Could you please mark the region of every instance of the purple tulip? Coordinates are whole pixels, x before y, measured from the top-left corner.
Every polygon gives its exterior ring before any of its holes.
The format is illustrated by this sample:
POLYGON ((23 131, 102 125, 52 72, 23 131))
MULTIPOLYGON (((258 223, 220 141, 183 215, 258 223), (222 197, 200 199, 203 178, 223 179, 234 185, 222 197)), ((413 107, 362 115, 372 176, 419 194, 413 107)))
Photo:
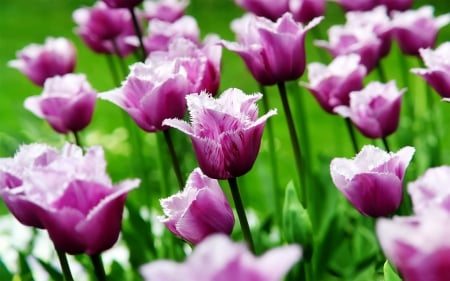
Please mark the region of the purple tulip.
POLYGON ((411 8, 413 4, 413 0, 377 0, 379 1, 379 5, 384 5, 388 10, 389 11, 397 10, 398 11, 402 11, 407 10, 411 8))
POLYGON ((236 4, 243 8, 247 11, 259 16, 267 18, 273 21, 275 21, 279 18, 285 13, 289 11, 289 0, 280 0, 276 1, 270 0, 234 0, 236 4))
POLYGON ((194 17, 188 16, 184 16, 173 22, 162 21, 158 19, 154 19, 149 22, 149 26, 148 31, 149 36, 146 38, 144 38, 144 44, 148 54, 149 53, 159 50, 167 50, 170 41, 174 38, 178 38, 180 37, 188 39, 197 44, 199 44, 199 28, 197 22, 194 17))
POLYGON ((401 102, 405 90, 398 90, 394 80, 385 84, 378 82, 370 82, 363 90, 350 93, 350 106, 339 106, 335 108, 335 112, 346 118, 350 118, 353 123, 360 131, 364 135, 369 138, 383 138, 393 133, 397 130, 400 116, 401 102))
POLYGON ((374 217, 387 216, 393 213, 399 207, 402 197, 402 184, 406 168, 411 160, 415 150, 411 147, 404 147, 396 153, 389 153, 370 145, 365 145, 354 159, 338 158, 334 158, 330 165, 330 171, 332 179, 335 185, 352 204, 356 209, 364 215, 374 217))
POLYGON ((426 49, 420 49, 419 51, 426 68, 420 68, 412 69, 411 71, 416 74, 419 75, 425 79, 431 87, 433 87, 440 96, 444 98, 450 98, 450 63, 448 59, 450 56, 450 42, 444 43, 434 50, 428 48, 426 49))
POLYGON ((157 1, 143 1, 144 15, 145 19, 148 20, 157 19, 168 22, 173 22, 177 20, 183 16, 186 8, 190 2, 187 0, 159 0, 157 1))
POLYGON ((318 24, 323 18, 316 18, 304 27, 295 21, 290 13, 286 13, 275 23, 263 17, 258 17, 246 14, 243 18, 233 21, 232 28, 237 35, 239 43, 222 41, 225 47, 241 56, 250 72, 257 81, 263 85, 271 85, 282 82, 298 79, 303 73, 305 69, 305 50, 304 41, 307 31, 318 24))
POLYGON ((250 281, 277 281, 282 280, 289 270, 301 257, 302 252, 300 247, 296 245, 292 245, 275 248, 268 251, 260 257, 256 257, 248 250, 244 244, 232 242, 226 235, 216 234, 207 238, 195 248, 191 255, 182 263, 166 260, 161 260, 152 262, 141 267, 140 271, 145 280, 172 281, 180 280, 181 275, 184 281, 206 281, 217 280, 250 281))
POLYGON ((367 11, 372 9, 376 7, 378 3, 378 0, 337 0, 337 3, 343 7, 346 11, 367 11))
POLYGON ((135 7, 143 2, 143 0, 101 0, 105 3, 111 8, 126 8, 130 9, 135 7))
POLYGON ((308 70, 309 84, 301 84, 304 86, 310 91, 319 103, 321 107, 329 113, 335 114, 334 108, 341 105, 349 105, 349 98, 350 92, 362 89, 363 85, 363 80, 366 74, 366 68, 358 63, 361 61, 359 56, 355 54, 338 56, 327 66, 320 63, 312 63, 308 65, 308 70))
POLYGON ((67 74, 63 76, 57 76, 47 79, 44 85, 43 93, 39 96, 28 97, 23 105, 37 116, 46 120, 54 130, 61 134, 65 134, 71 132, 77 132, 85 128, 91 121, 96 101, 97 92, 91 87, 84 74, 67 74))
POLYGON ((425 174, 414 182, 408 183, 408 193, 410 194, 413 204, 415 214, 421 214, 433 208, 440 208, 450 213, 450 189, 448 185, 450 182, 450 166, 442 166, 428 169, 425 174))
POLYGON ((186 97, 188 109, 190 114, 191 125, 180 119, 170 119, 163 121, 164 125, 176 128, 190 136, 192 141, 199 165, 205 175, 217 179, 226 179, 240 176, 248 172, 253 165, 258 154, 265 122, 269 117, 276 114, 276 110, 272 110, 258 119, 258 109, 255 102, 262 98, 262 94, 247 95, 238 89, 227 89, 216 100, 206 93, 191 94, 186 97))
POLYGON ((92 7, 88 8, 86 7, 75 10, 72 17, 78 26, 75 31, 90 49, 97 53, 112 54, 117 54, 124 57, 136 50, 136 46, 129 42, 131 38, 135 37, 135 32, 130 12, 126 9, 114 9, 108 8, 103 2, 98 2, 92 7))
POLYGON ((76 60, 76 51, 72 42, 64 38, 56 38, 48 37, 45 41, 44 45, 32 44, 25 47, 17 53, 17 59, 8 62, 9 66, 17 69, 21 72, 36 85, 43 86, 46 79, 58 75, 63 75, 74 71, 76 60))
POLYGON ((142 129, 148 132, 154 132, 167 129, 162 123, 165 118, 182 118, 186 112, 186 103, 185 96, 189 93, 190 87, 186 71, 180 64, 174 61, 161 61, 157 62, 149 60, 144 63, 136 63, 131 66, 131 72, 123 83, 122 87, 100 94, 100 98, 110 101, 125 110, 142 129))
POLYGON ((450 245, 449 241, 450 231, 449 227, 450 221, 450 217, 448 213, 436 209, 432 209, 420 215, 412 217, 395 217, 392 219, 378 219, 376 226, 376 232, 383 251, 389 260, 398 270, 404 281, 445 281, 450 280, 450 245))
POLYGON ((328 50, 334 58, 340 55, 357 54, 361 57, 361 62, 366 68, 368 73, 373 70, 380 60, 382 52, 382 41, 375 33, 371 26, 365 26, 349 25, 341 26, 337 25, 331 27, 328 31, 329 42, 321 40, 315 41, 315 44, 328 50))
POLYGON ((294 19, 302 23, 307 23, 313 20, 314 18, 319 17, 324 15, 326 2, 325 0, 292 0, 289 2, 290 6, 290 11, 293 15, 294 19))
POLYGON ((91 254, 96 254, 108 249, 117 241, 121 227, 121 221, 125 198, 128 192, 139 185, 139 180, 127 180, 114 186, 106 173, 106 166, 102 147, 92 147, 83 155, 82 149, 74 145, 66 144, 61 151, 55 149, 43 144, 23 145, 13 158, 3 158, 0 162, 0 195, 16 218, 25 225, 43 228, 47 230, 57 249, 72 254, 86 253, 91 254))
POLYGON ((392 14, 392 34, 397 41, 403 53, 410 55, 419 55, 419 48, 433 48, 436 42, 438 30, 442 27, 450 23, 450 14, 445 14, 438 17, 433 16, 434 11, 432 6, 424 6, 416 10, 410 10, 402 12, 394 11, 392 14))
POLYGON ((190 175, 187 181, 185 188, 180 192, 165 199, 160 200, 165 216, 161 220, 172 233, 193 244, 197 244, 210 235, 214 233, 218 233, 231 234, 235 223, 233 212, 217 180, 209 178, 203 174, 199 168, 196 168, 190 175))

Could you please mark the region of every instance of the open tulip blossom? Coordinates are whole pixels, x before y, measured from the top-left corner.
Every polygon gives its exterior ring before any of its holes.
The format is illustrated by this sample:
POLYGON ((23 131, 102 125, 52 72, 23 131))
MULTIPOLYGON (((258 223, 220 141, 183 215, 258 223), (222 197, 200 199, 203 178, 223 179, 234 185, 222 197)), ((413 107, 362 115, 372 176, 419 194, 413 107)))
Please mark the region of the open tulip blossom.
POLYGON ((367 216, 376 217, 387 216, 396 211, 402 201, 403 180, 406 169, 413 156, 415 149, 411 147, 405 147, 395 153, 389 153, 370 145, 363 147, 354 159, 338 158, 333 159, 330 165, 330 171, 333 182, 336 186, 358 211, 367 216))
POLYGON ((133 8, 143 2, 143 0, 101 0, 105 3, 110 7, 113 8, 129 8, 129 9, 133 8))
POLYGON ((198 167, 190 175, 183 191, 164 199, 160 200, 165 216, 160 219, 172 233, 191 243, 197 244, 210 235, 214 233, 219 233, 230 234, 234 226, 234 217, 233 212, 217 180, 209 178, 203 174, 198 167))
POLYGON ((263 130, 267 119, 276 114, 276 110, 271 110, 264 115, 258 118, 258 109, 255 102, 262 98, 262 94, 248 95, 238 89, 231 88, 224 91, 217 100, 205 92, 191 94, 186 97, 191 124, 179 119, 165 119, 162 125, 173 127, 189 135, 192 141, 199 165, 205 175, 217 179, 227 179, 233 177, 238 177, 248 172, 254 164, 259 151, 263 130))
POLYGON ((97 97, 97 92, 91 86, 84 74, 67 74, 63 76, 58 76, 47 79, 44 85, 43 93, 39 96, 28 97, 23 105, 37 116, 46 120, 56 132, 66 134, 72 132, 77 132, 85 128, 91 121, 97 97))
POLYGON ((144 16, 146 20, 157 19, 168 22, 173 22, 175 21, 184 15, 185 10, 189 3, 189 0, 160 0, 156 1, 143 1, 144 16))
POLYGON ((19 70, 36 85, 43 86, 46 79, 58 75, 62 75, 73 72, 76 62, 76 51, 72 42, 65 38, 58 38, 48 37, 43 45, 35 44, 30 44, 18 52, 16 60, 9 61, 8 65, 19 70))
POLYGON ((216 234, 207 238, 195 248, 191 255, 182 263, 177 263, 173 261, 163 260, 154 261, 141 267, 140 271, 145 281, 178 281, 182 275, 183 281, 210 281, 214 280, 221 281, 229 280, 238 281, 281 281, 288 271, 301 257, 302 252, 300 247, 296 245, 292 245, 275 248, 268 251, 259 257, 255 257, 246 247, 244 244, 232 242, 226 235, 220 234, 216 234))
POLYGON ((0 162, 0 196, 19 221, 26 225, 46 229, 55 246, 58 250, 73 254, 85 253, 90 254, 97 254, 110 248, 117 241, 121 228, 122 214, 127 193, 139 185, 139 180, 125 180, 114 187, 106 171, 106 165, 102 148, 97 146, 88 149, 84 156, 81 147, 70 144, 65 144, 61 151, 43 144, 31 144, 22 146, 13 158, 3 158, 0 162))

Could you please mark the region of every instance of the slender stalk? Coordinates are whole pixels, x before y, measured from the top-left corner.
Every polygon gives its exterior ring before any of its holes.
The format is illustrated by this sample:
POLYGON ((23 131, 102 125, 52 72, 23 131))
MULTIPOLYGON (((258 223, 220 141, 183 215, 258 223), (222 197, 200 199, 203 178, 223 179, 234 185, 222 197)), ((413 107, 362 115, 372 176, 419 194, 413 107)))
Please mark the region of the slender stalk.
POLYGON ((238 186, 237 179, 235 178, 229 178, 228 181, 231 191, 236 210, 239 220, 242 232, 245 239, 250 250, 254 253, 255 253, 255 249, 250 229, 241 197, 238 186))
POLYGON ((380 81, 384 83, 387 82, 387 78, 383 68, 381 64, 381 62, 378 62, 376 67, 379 78, 380 81))
MULTIPOLYGON (((408 62, 406 56, 401 53, 397 56, 401 59, 400 60, 402 78, 404 85, 405 88, 410 89, 409 84, 410 84, 409 77, 409 67, 408 62)), ((409 114, 410 120, 412 123, 414 120, 414 115, 415 115, 414 111, 414 107, 413 92, 409 90, 405 103, 406 103, 406 107, 409 114)))
POLYGON ((388 152, 392 152, 391 151, 389 147, 388 140, 387 142, 387 137, 383 137, 381 138, 386 151, 388 152))
POLYGON ((350 119, 349 118, 345 118, 345 122, 349 133, 350 139, 351 137, 352 145, 355 153, 356 155, 359 151, 359 145, 358 147, 356 136, 354 130, 353 124, 352 124, 350 119))
POLYGON ((74 280, 72 276, 71 272, 66 255, 64 252, 57 249, 56 248, 56 252, 60 263, 64 278, 64 280, 68 281, 72 281, 74 280))
POLYGON ((94 272, 96 277, 98 281, 105 281, 107 280, 105 270, 104 268, 102 259, 100 254, 96 254, 94 255, 90 255, 90 258, 94 268, 94 272))
POLYGON ((184 181, 181 170, 180 166, 180 162, 178 160, 175 149, 169 130, 163 130, 164 137, 168 148, 172 163, 173 168, 179 185, 180 190, 182 190, 184 185, 184 181))
POLYGON ((108 67, 110 71, 113 82, 115 86, 119 86, 120 85, 120 81, 118 73, 116 68, 114 64, 113 57, 110 55, 106 55, 106 56, 108 67))
POLYGON ((79 136, 78 132, 73 131, 72 133, 74 137, 75 143, 78 146, 82 148, 83 147, 79 136))
POLYGON ((134 27, 135 31, 139 41, 139 45, 142 53, 141 62, 145 61, 147 54, 145 47, 143 43, 142 36, 142 32, 140 26, 138 22, 134 8, 130 8, 130 12, 131 14, 134 27))
POLYGON ((293 151, 298 175, 300 179, 301 191, 301 201, 302 205, 306 208, 306 198, 307 198, 306 194, 306 190, 304 182, 305 178, 302 155, 293 119, 288 100, 285 86, 284 82, 280 82, 282 83, 278 83, 278 88, 280 93, 281 99, 286 117, 288 127, 292 146, 293 151))
POLYGON ((120 50, 117 44, 116 40, 112 39, 111 42, 113 46, 115 52, 118 58, 120 67, 123 75, 123 77, 125 77, 127 76, 129 72, 127 64, 126 64, 124 59, 120 54, 120 50))

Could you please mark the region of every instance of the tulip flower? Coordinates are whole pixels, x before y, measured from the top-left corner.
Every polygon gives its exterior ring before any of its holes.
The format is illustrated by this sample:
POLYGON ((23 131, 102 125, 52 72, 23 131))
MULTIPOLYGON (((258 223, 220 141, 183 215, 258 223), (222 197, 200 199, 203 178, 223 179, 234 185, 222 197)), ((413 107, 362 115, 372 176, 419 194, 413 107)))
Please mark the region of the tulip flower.
POLYGON ((416 10, 410 10, 402 12, 396 11, 392 12, 392 32, 393 36, 397 41, 403 53, 409 55, 419 55, 419 48, 432 48, 435 46, 437 38, 437 34, 440 28, 450 23, 450 14, 446 14, 436 17, 433 16, 434 11, 432 6, 424 6, 416 10))
POLYGON ((157 63, 153 61, 149 60, 144 63, 136 63, 131 66, 131 72, 123 83, 122 87, 106 92, 100 94, 100 98, 110 101, 125 110, 144 131, 151 132, 161 131, 167 129, 162 123, 165 118, 182 118, 186 111, 186 102, 185 97, 189 92, 190 86, 185 69, 174 61, 161 61, 157 63))
POLYGON ((149 21, 153 19, 157 19, 168 22, 173 22, 177 20, 183 16, 185 10, 189 3, 189 0, 160 0, 156 1, 143 1, 143 7, 144 11, 143 11, 145 19, 149 21))
POLYGON ((207 238, 195 248, 191 255, 187 257, 186 261, 182 263, 177 263, 173 261, 165 260, 154 261, 141 267, 140 271, 145 280, 173 281, 180 280, 181 275, 184 281, 199 281, 222 280, 247 281, 253 280, 264 281, 277 281, 282 280, 289 270, 301 257, 301 248, 296 245, 283 246, 269 250, 260 257, 256 257, 242 244, 233 242, 226 236, 222 234, 216 234, 207 238))
POLYGON ((346 11, 369 11, 381 5, 385 6, 389 11, 396 10, 406 10, 411 8, 413 0, 336 0, 346 11))
POLYGON ((186 97, 188 110, 190 115, 191 124, 179 119, 166 119, 162 125, 173 127, 185 133, 191 138, 199 165, 204 174, 214 179, 227 179, 240 176, 248 172, 255 162, 260 146, 262 135, 266 120, 271 116, 277 114, 275 109, 258 118, 258 110, 255 102, 262 98, 262 94, 247 95, 238 89, 228 89, 221 94, 219 98, 215 99, 204 91, 199 94, 191 94, 186 97))
POLYGON ((34 44, 28 45, 17 53, 17 59, 8 62, 9 66, 17 69, 21 72, 36 85, 43 86, 46 79, 58 75, 63 75, 74 71, 76 60, 76 51, 72 42, 64 38, 54 38, 50 37, 45 40, 44 45, 34 44))
POLYGON ((408 165, 415 151, 413 147, 404 147, 396 153, 389 153, 370 145, 365 145, 354 159, 338 158, 333 159, 330 165, 330 171, 333 182, 336 186, 357 210, 364 215, 374 217, 388 216, 394 212, 399 207, 402 197, 402 185, 405 172, 408 165))
POLYGON ((61 151, 43 144, 31 144, 22 146, 13 158, 3 158, 0 162, 0 196, 17 219, 25 225, 44 228, 48 231, 50 237, 58 250, 73 254, 85 253, 90 254, 97 254, 112 247, 118 238, 121 227, 121 221, 125 198, 128 192, 138 186, 140 180, 126 180, 114 186, 106 173, 106 166, 102 147, 90 147, 84 155, 80 147, 70 144, 65 144, 61 151))
POLYGON ((289 3, 290 12, 293 14, 294 19, 304 24, 309 22, 313 20, 314 18, 319 17, 324 15, 326 2, 325 0, 304 0, 296 1, 291 0, 289 3))
POLYGON ((439 95, 444 98, 450 98, 450 63, 448 59, 450 56, 450 42, 444 43, 434 50, 429 48, 425 49, 420 49, 419 52, 426 67, 427 68, 417 68, 410 70, 414 73, 420 76, 425 79, 432 88, 434 88, 439 95))
POLYGON ((136 46, 135 46, 129 42, 131 38, 135 37, 135 32, 131 16, 127 9, 111 9, 101 2, 97 2, 93 7, 85 7, 77 9, 73 13, 73 18, 78 26, 75 31, 90 49, 97 53, 110 54, 116 54, 124 57, 136 50, 136 46))
POLYGON ((404 281, 443 281, 450 280, 450 242, 448 238, 450 235, 450 230, 448 226, 450 223, 450 218, 449 214, 437 209, 432 209, 420 215, 412 217, 395 217, 392 219, 378 219, 376 226, 376 230, 379 242, 384 253, 389 260, 398 270, 404 281))
POLYGON ((309 84, 302 83, 313 95, 323 109, 332 114, 336 114, 334 108, 341 105, 349 105, 349 98, 350 92, 354 91, 361 90, 363 86, 363 82, 366 72, 365 67, 359 64, 360 58, 359 56, 355 54, 338 56, 327 66, 320 63, 312 63, 308 65, 308 70, 309 84))
POLYGON ((261 85, 271 85, 282 82, 298 79, 303 73, 305 69, 305 50, 304 41, 307 31, 317 25, 323 18, 316 18, 304 27, 295 21, 290 13, 286 13, 275 23, 263 17, 258 17, 250 15, 246 15, 242 18, 232 22, 232 28, 237 35, 238 43, 222 41, 225 47, 241 56, 252 75, 261 85))
POLYGON ((407 10, 411 8, 413 3, 413 0, 377 0, 379 1, 379 5, 384 5, 388 10, 389 11, 397 10, 398 11, 402 11, 407 10))
POLYGON ((91 87, 84 74, 67 74, 63 76, 58 76, 47 79, 44 85, 43 93, 39 96, 28 97, 24 103, 25 107, 39 117, 45 119, 56 132, 63 134, 71 132, 77 132, 85 128, 91 121, 96 101, 97 92, 91 87))
POLYGON ((143 0, 101 0, 105 3, 111 8, 126 8, 130 9, 135 7, 143 2, 143 0))
POLYGON ((364 136, 371 138, 383 138, 393 133, 397 130, 399 121, 400 113, 401 101, 405 90, 398 90, 394 80, 385 84, 378 82, 370 82, 363 90, 350 93, 350 106, 339 106, 335 108, 335 112, 346 118, 350 118, 353 123, 360 131, 364 136))
POLYGON ((408 192, 411 197, 415 214, 421 214, 428 211, 429 209, 438 207, 450 213, 450 190, 447 185, 450 181, 450 166, 442 166, 428 169, 425 174, 415 181, 408 184, 408 192))
POLYGON ((228 235, 232 232, 234 224, 234 217, 233 212, 217 180, 209 178, 203 174, 199 168, 196 168, 190 175, 183 191, 164 199, 160 200, 165 216, 160 219, 172 233, 193 244, 197 244, 205 238, 214 233, 223 233, 228 235))

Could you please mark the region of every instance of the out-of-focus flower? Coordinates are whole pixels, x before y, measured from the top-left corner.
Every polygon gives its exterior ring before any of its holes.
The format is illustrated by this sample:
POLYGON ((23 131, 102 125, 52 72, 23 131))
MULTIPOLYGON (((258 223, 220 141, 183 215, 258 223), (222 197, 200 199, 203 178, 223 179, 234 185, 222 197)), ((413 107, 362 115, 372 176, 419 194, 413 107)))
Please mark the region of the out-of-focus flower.
POLYGON ((402 97, 405 90, 399 90, 396 86, 395 81, 391 81, 385 84, 378 82, 370 82, 363 90, 350 93, 350 106, 339 106, 335 108, 335 112, 346 118, 350 118, 354 125, 359 129, 361 133, 370 138, 383 138, 393 133, 397 130, 399 121, 402 97))
POLYGON ((450 213, 450 190, 449 186, 450 180, 450 166, 442 166, 428 169, 423 176, 422 176, 415 181, 408 184, 408 192, 411 197, 415 214, 421 214, 433 208, 440 208, 450 213))
POLYGON ((173 22, 177 20, 184 15, 185 10, 189 3, 189 0, 161 0, 155 1, 151 0, 149 1, 144 1, 143 4, 144 11, 143 11, 145 19, 148 20, 157 19, 168 22, 173 22))
POLYGON ((356 54, 337 56, 328 66, 318 63, 312 63, 308 65, 308 70, 309 84, 302 83, 313 95, 319 103, 323 109, 332 114, 335 114, 334 108, 341 105, 349 105, 349 98, 350 92, 361 90, 363 86, 363 82, 366 72, 365 67, 359 64, 361 58, 356 54))
POLYGON ((424 6, 416 10, 410 10, 402 12, 396 11, 392 12, 392 32, 393 36, 397 41, 403 53, 410 55, 419 55, 419 48, 432 48, 435 46, 437 38, 437 34, 440 28, 450 23, 450 14, 446 14, 436 17, 433 16, 434 11, 432 6, 424 6))
POLYGON ((151 54, 150 53, 157 50, 167 50, 170 41, 175 38, 180 38, 180 37, 188 39, 197 44, 199 44, 199 28, 197 22, 194 17, 188 16, 184 16, 173 22, 164 21, 157 19, 153 19, 149 22, 148 33, 148 37, 144 38, 144 45, 146 49, 147 53, 151 54))
POLYGON ((107 173, 102 147, 91 147, 84 156, 81 148, 71 144, 66 144, 61 151, 43 144, 23 145, 13 158, 3 158, 0 162, 0 195, 16 218, 25 225, 43 228, 47 230, 57 249, 72 254, 86 253, 91 254, 96 254, 110 248, 117 240, 121 227, 121 221, 125 198, 128 192, 139 185, 139 180, 125 180, 114 187, 107 173))
POLYGON ((412 5, 413 0, 336 0, 346 11, 369 11, 381 5, 385 6, 389 11, 396 10, 405 10, 409 9, 412 5))
POLYGON ((326 2, 325 0, 290 0, 289 3, 290 12, 293 14, 294 19, 304 24, 309 22, 313 20, 314 18, 319 17, 324 15, 326 2))
POLYGON ((402 280, 409 281, 441 281, 450 280, 450 241, 448 238, 450 235, 449 223, 450 225, 450 218, 449 214, 437 209, 432 209, 424 213, 413 217, 395 217, 392 219, 378 219, 376 226, 376 230, 379 242, 384 253, 389 260, 398 270, 402 277, 402 280))
POLYGON ((17 59, 8 62, 9 66, 17 69, 30 79, 35 85, 43 86, 46 79, 58 75, 62 75, 73 72, 76 62, 76 51, 74 46, 71 41, 61 37, 59 38, 48 37, 43 45, 35 44, 31 44, 17 52, 17 59))
POLYGON ((399 206, 402 198, 402 187, 405 171, 415 151, 413 147, 404 147, 396 153, 389 153, 370 145, 363 147, 354 159, 338 158, 333 159, 330 165, 330 171, 333 181, 336 186, 358 211, 367 216, 376 217, 391 215, 399 206))
POLYGON ((85 7, 75 10, 72 17, 78 26, 75 31, 81 38, 89 48, 98 53, 113 54, 117 54, 124 57, 136 50, 136 46, 128 42, 135 36, 135 32, 130 12, 126 9, 114 9, 108 8, 103 2, 98 2, 92 7, 85 7))
POLYGON ((228 89, 221 94, 219 98, 215 99, 205 92, 186 96, 187 104, 190 115, 191 124, 179 119, 170 119, 163 121, 164 125, 176 128, 190 136, 192 141, 199 165, 205 175, 217 179, 224 179, 241 176, 249 171, 253 165, 258 154, 265 122, 270 116, 276 114, 276 110, 272 110, 258 119, 258 109, 255 102, 262 98, 262 94, 247 95, 238 89, 228 89))
POLYGON ((243 244, 233 243, 226 235, 216 234, 207 238, 195 248, 192 254, 188 257, 184 263, 177 263, 173 261, 165 260, 155 261, 141 267, 140 271, 145 280, 172 281, 180 280, 181 275, 185 281, 200 281, 223 280, 246 281, 252 280, 256 281, 279 281, 286 275, 289 270, 301 257, 301 248, 296 245, 292 245, 275 248, 268 251, 260 257, 255 257, 243 244))
POLYGON ((419 51, 426 68, 417 68, 410 70, 415 74, 419 75, 425 79, 431 87, 433 87, 440 96, 444 98, 450 98, 450 42, 446 42, 441 45, 435 50, 429 48, 425 49, 420 49, 419 51))
POLYGON ((377 4, 382 5, 384 5, 388 10, 389 11, 397 10, 398 11, 402 11, 407 10, 411 8, 413 4, 413 0, 377 0, 380 2, 377 4))
POLYGON ((177 61, 186 71, 188 80, 190 81, 191 86, 189 90, 189 93, 204 91, 216 96, 220 82, 220 74, 222 51, 222 47, 216 43, 219 39, 210 38, 203 47, 200 47, 188 39, 182 38, 174 38, 170 43, 167 51, 158 51, 152 52, 149 56, 149 60, 154 61, 177 61))
POLYGON ((125 110, 142 129, 148 132, 154 132, 166 129, 162 124, 163 120, 167 118, 182 118, 186 112, 186 103, 185 96, 189 94, 190 86, 187 76, 186 70, 175 61, 161 61, 157 62, 148 60, 144 63, 136 63, 131 66, 131 72, 123 83, 121 87, 107 92, 101 93, 100 98, 110 101, 125 110))
POLYGON ((197 244, 210 235, 214 233, 219 233, 230 234, 234 226, 234 217, 233 212, 222 190, 217 181, 204 175, 198 167, 190 175, 183 191, 164 199, 160 200, 165 216, 160 219, 172 233, 193 244, 197 244))
POLYGON ((303 73, 305 69, 305 51, 304 40, 308 30, 317 25, 323 18, 316 18, 304 27, 295 21, 290 13, 286 13, 275 23, 263 17, 258 17, 248 14, 241 18, 232 22, 232 29, 236 32, 238 43, 222 41, 225 47, 241 56, 250 72, 257 81, 263 85, 271 85, 282 82, 298 79, 303 73))
POLYGON ((366 68, 368 73, 373 70, 380 60, 382 51, 382 41, 374 32, 373 28, 369 26, 346 25, 344 26, 332 26, 328 31, 329 42, 321 40, 315 41, 315 44, 328 50, 334 58, 340 55, 357 54, 361 57, 361 62, 366 68))
POLYGON ((143 2, 143 0, 101 0, 105 3, 111 8, 126 8, 130 9, 135 7, 143 2))
POLYGON ((25 107, 39 117, 44 119, 50 124, 53 129, 59 133, 64 134, 71 132, 77 132, 85 128, 91 121, 97 97, 96 96, 97 92, 91 87, 84 74, 65 74, 67 75, 51 77, 46 80, 42 94, 39 96, 28 97, 24 103, 25 107))

